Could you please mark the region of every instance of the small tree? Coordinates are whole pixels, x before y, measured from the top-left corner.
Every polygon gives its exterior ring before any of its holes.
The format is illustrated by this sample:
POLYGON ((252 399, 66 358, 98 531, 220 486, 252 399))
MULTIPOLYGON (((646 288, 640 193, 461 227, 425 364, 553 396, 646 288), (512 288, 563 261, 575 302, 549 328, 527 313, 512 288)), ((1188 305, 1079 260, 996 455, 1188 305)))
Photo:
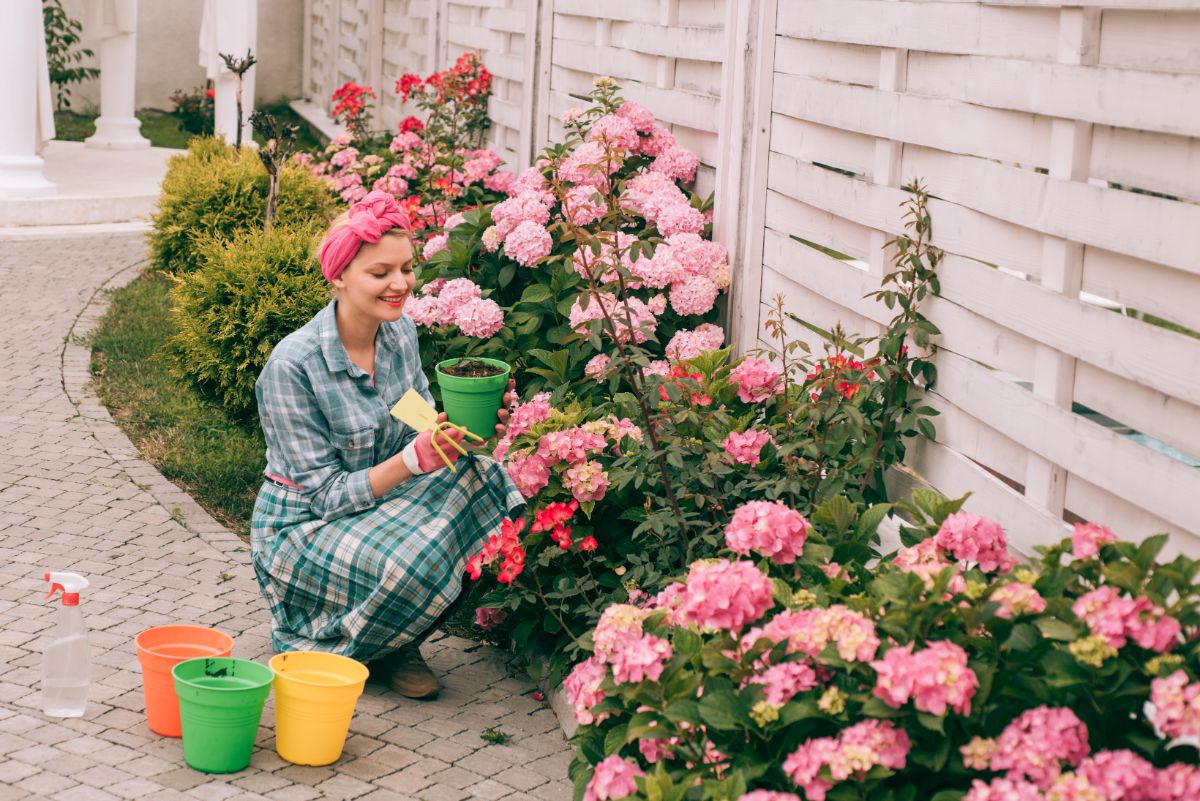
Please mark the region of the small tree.
POLYGON ((242 140, 243 102, 242 104, 244 74, 256 63, 256 59, 249 49, 245 58, 239 59, 229 54, 218 54, 228 70, 234 73, 237 79, 236 98, 236 113, 237 121, 236 125, 235 146, 240 149, 242 140))
POLYGON ((95 56, 92 50, 79 47, 81 23, 68 15, 62 6, 61 0, 43 0, 43 17, 50 81, 55 85, 56 101, 56 111, 70 109, 70 93, 69 84, 96 78, 100 73, 99 68, 82 66, 81 61, 95 56))
POLYGON ((269 232, 273 225, 279 190, 279 173, 295 148, 298 126, 292 125, 280 126, 273 116, 257 109, 251 114, 250 121, 253 129, 263 137, 265 144, 259 151, 259 156, 267 170, 270 179, 264 221, 264 231, 269 232))

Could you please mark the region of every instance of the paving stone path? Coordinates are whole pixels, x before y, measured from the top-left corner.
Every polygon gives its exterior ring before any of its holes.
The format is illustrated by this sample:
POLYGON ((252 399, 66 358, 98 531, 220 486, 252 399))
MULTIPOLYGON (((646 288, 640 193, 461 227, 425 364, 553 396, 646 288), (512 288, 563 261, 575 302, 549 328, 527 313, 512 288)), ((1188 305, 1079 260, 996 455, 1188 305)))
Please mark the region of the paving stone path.
POLYGON ((508 676, 502 652, 463 639, 437 636, 424 649, 429 662, 444 679, 444 691, 435 702, 413 702, 371 683, 360 700, 342 760, 330 767, 298 767, 284 762, 273 752, 273 711, 268 703, 250 769, 237 774, 210 776, 192 771, 183 763, 180 740, 156 736, 146 727, 133 636, 144 628, 178 621, 217 626, 236 638, 235 656, 263 661, 270 656, 266 612, 253 578, 247 547, 142 459, 90 390, 86 337, 105 307, 103 290, 125 284, 140 272, 145 251, 141 232, 126 232, 0 243, 0 800, 24 798, 105 801, 109 799, 275 799, 283 801, 314 799, 486 799, 566 801, 571 795, 565 776, 571 755, 552 712, 531 697, 534 688, 526 679, 508 676), (48 568, 83 572, 93 584, 83 597, 91 635, 93 674, 87 715, 73 720, 50 719, 41 714, 39 684, 42 640, 55 619, 40 576, 48 568), (512 735, 507 745, 488 745, 480 733, 493 728, 512 735))

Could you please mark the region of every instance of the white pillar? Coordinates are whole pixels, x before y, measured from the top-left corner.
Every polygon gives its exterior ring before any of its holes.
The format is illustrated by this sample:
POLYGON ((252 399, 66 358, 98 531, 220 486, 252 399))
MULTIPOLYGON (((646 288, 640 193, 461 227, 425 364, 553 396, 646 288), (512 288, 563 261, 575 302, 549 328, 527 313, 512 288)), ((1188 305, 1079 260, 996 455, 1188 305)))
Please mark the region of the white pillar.
POLYGON ((0 27, 0 72, 4 77, 0 84, 0 135, 0 197, 27 197, 55 194, 55 185, 43 175, 43 161, 38 155, 38 99, 39 61, 44 61, 42 11, 40 0, 6 0, 4 20, 0 27))
POLYGON ((99 25, 100 47, 101 116, 96 120, 96 133, 84 141, 88 147, 125 150, 148 148, 151 143, 140 134, 140 121, 135 117, 137 0, 93 0, 93 21, 99 25))
MULTIPOLYGON (((224 67, 220 54, 228 54, 238 59, 245 58, 248 51, 256 54, 257 0, 206 0, 200 36, 200 65, 206 68, 206 75, 214 81, 214 127, 216 135, 231 143, 236 142, 237 114, 236 101, 237 77, 224 67)), ((252 68, 244 75, 242 89, 242 144, 253 146, 252 129, 249 120, 254 104, 256 68, 252 68)))

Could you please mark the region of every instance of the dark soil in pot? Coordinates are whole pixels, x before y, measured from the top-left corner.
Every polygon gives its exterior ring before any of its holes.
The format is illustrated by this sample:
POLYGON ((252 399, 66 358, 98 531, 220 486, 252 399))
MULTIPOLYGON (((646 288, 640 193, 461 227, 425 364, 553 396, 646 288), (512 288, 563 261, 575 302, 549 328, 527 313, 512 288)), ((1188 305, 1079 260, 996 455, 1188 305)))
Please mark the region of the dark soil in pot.
POLYGON ((493 376, 502 374, 505 370, 474 358, 464 358, 454 364, 441 368, 442 373, 453 376, 478 378, 493 376))

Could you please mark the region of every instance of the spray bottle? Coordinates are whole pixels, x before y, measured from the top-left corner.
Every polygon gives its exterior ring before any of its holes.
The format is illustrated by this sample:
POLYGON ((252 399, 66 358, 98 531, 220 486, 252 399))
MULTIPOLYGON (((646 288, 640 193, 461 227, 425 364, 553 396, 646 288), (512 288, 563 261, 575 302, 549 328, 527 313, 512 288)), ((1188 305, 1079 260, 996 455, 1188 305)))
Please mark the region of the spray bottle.
POLYGON ((44 651, 42 684, 43 698, 43 710, 47 715, 57 717, 82 717, 86 708, 90 677, 90 660, 87 634, 79 604, 79 592, 88 587, 88 581, 80 575, 68 572, 46 572, 43 579, 52 585, 46 599, 53 597, 57 591, 62 593, 56 629, 44 651))

